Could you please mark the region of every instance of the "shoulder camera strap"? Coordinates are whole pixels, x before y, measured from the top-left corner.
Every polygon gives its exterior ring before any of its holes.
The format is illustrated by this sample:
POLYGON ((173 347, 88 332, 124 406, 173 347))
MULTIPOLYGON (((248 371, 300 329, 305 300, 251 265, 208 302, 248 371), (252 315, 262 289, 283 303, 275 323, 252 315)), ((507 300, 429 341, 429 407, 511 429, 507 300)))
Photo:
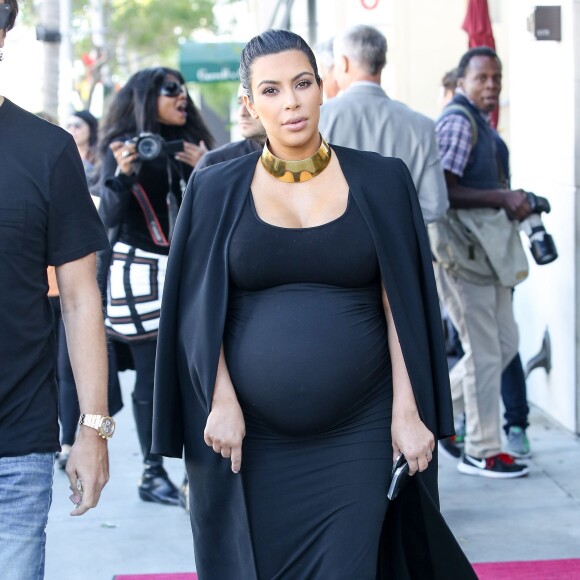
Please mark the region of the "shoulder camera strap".
POLYGON ((131 188, 133 195, 135 195, 144 214, 147 226, 152 240, 155 245, 162 247, 169 247, 170 243, 164 234, 156 214, 144 189, 139 183, 135 183, 131 188))

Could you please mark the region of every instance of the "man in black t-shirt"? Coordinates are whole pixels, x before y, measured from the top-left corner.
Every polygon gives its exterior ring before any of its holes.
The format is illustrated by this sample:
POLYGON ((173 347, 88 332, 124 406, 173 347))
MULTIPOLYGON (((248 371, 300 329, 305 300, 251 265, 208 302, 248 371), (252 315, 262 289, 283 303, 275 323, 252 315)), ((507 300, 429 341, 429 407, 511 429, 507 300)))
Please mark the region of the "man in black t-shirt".
MULTIPOLYGON (((66 465, 73 493, 70 500, 76 505, 70 515, 81 515, 97 504, 101 491, 108 479, 107 439, 112 433, 115 424, 107 417, 107 362, 100 296, 96 285, 95 252, 108 246, 106 235, 88 191, 82 163, 72 137, 63 130, 27 112, 0 95, 0 577, 15 580, 43 579, 45 530, 50 505, 54 454, 60 449, 57 416, 57 387, 55 373, 55 341, 50 304, 48 300, 47 265, 55 265, 72 366, 76 380, 81 412, 81 428, 66 465)), ((0 50, 4 45, 6 31, 12 28, 18 9, 17 0, 0 0, 0 50)))

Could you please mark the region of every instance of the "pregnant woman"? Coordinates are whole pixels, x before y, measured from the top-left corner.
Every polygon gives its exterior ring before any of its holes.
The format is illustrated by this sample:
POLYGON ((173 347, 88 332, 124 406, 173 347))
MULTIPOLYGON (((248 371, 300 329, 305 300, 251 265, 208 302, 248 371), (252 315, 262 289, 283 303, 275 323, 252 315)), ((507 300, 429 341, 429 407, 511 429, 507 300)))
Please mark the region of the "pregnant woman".
POLYGON ((453 433, 448 377, 429 250, 416 193, 405 165, 399 160, 327 145, 317 129, 323 88, 312 52, 299 35, 286 31, 268 31, 250 41, 242 52, 240 70, 248 111, 264 125, 268 140, 263 151, 199 171, 193 176, 181 210, 170 255, 159 335, 155 392, 154 452, 178 457, 185 445, 197 570, 201 580, 221 580, 225 578, 299 580, 402 578, 432 578, 439 567, 450 578, 476 578, 438 512, 435 438, 453 433), (386 498, 393 458, 402 452, 408 460, 413 482, 390 507, 386 498))

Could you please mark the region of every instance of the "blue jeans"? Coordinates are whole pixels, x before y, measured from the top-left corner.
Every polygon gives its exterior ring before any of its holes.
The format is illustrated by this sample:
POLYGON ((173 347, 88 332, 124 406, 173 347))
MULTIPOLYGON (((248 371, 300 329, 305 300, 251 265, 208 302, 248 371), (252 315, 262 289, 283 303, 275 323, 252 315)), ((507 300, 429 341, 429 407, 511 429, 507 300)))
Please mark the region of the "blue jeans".
POLYGON ((525 376, 520 356, 518 353, 502 373, 501 386, 501 394, 505 409, 504 417, 505 421, 504 429, 507 433, 510 426, 518 426, 525 430, 529 425, 528 421, 529 409, 527 401, 527 393, 525 376))
POLYGON ((46 528, 52 495, 54 453, 40 453, 14 457, 0 457, 0 577, 4 580, 42 580, 44 576, 46 528))

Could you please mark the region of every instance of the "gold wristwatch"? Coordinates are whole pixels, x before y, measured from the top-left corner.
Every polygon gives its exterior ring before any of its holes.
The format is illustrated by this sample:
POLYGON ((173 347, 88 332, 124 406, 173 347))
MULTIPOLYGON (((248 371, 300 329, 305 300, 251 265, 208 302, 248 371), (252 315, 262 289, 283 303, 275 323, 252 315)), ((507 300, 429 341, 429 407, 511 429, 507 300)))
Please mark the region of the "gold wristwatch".
POLYGON ((79 425, 83 425, 95 429, 103 439, 109 439, 113 436, 115 429, 115 421, 109 416, 105 416, 94 414, 81 414, 79 421, 79 425))

